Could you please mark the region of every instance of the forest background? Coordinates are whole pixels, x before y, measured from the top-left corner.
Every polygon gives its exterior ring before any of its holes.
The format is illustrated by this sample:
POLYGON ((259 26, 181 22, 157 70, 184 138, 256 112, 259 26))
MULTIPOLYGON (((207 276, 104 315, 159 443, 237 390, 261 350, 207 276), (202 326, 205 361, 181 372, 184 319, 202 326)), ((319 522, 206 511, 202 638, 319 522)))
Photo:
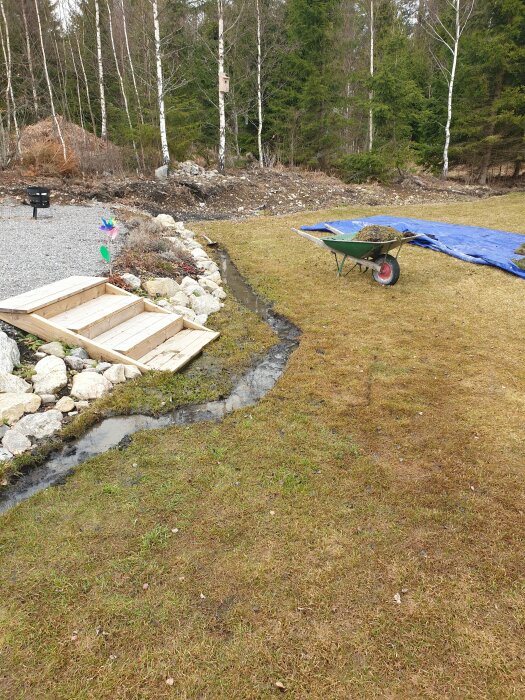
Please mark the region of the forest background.
POLYGON ((20 155, 20 134, 26 126, 50 116, 60 130, 60 116, 123 148, 128 168, 147 172, 161 163, 192 158, 219 168, 257 162, 262 166, 287 165, 336 172, 348 181, 362 181, 372 176, 384 181, 415 165, 446 176, 449 167, 470 182, 485 183, 494 176, 519 177, 525 156, 525 2, 519 0, 207 0, 1 0, 0 165, 6 167, 20 155), (225 88, 223 76, 229 77, 229 89, 225 88))

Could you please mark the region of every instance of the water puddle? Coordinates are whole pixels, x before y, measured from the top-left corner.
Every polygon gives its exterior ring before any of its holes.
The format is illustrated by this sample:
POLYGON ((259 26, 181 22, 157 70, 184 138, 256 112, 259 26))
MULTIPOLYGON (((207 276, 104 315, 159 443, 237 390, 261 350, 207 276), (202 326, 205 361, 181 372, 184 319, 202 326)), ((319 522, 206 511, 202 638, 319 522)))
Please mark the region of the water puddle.
POLYGON ((286 319, 278 314, 248 286, 225 251, 217 250, 222 278, 238 301, 256 314, 272 328, 279 340, 239 380, 226 398, 211 402, 180 407, 170 413, 157 417, 142 415, 121 416, 106 418, 92 428, 74 443, 67 445, 41 465, 32 469, 0 494, 0 513, 5 512, 18 503, 48 487, 61 482, 76 467, 90 458, 103 453, 126 442, 132 434, 138 431, 162 428, 173 425, 188 425, 204 421, 219 421, 235 410, 254 405, 271 390, 283 373, 290 355, 297 346, 300 333, 299 329, 286 319))

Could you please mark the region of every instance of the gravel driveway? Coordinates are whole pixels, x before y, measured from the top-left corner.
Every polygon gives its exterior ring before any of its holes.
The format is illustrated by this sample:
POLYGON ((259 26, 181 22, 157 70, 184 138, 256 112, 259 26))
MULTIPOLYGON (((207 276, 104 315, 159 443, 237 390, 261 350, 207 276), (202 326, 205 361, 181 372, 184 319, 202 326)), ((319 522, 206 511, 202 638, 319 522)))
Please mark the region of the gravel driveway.
MULTIPOLYGON (((98 230, 102 217, 108 218, 111 214, 111 207, 99 204, 91 206, 63 205, 52 205, 48 210, 38 210, 38 220, 32 220, 32 211, 31 207, 5 201, 0 203, 0 300, 72 275, 105 275, 108 269, 99 253, 100 245, 107 242, 107 236, 98 230)), ((121 223, 118 242, 125 230, 121 223)))

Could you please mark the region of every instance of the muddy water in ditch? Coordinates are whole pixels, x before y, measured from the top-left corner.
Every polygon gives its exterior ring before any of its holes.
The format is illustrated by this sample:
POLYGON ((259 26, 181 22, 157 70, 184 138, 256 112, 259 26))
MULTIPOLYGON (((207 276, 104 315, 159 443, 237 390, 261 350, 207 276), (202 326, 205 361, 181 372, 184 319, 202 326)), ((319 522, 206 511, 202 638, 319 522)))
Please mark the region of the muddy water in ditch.
POLYGON ((20 478, 0 495, 0 514, 36 493, 54 484, 60 483, 74 468, 88 459, 116 447, 137 431, 161 428, 173 425, 187 425, 204 421, 219 421, 235 410, 255 404, 272 388, 283 373, 289 357, 298 344, 300 330, 286 319, 272 311, 270 305, 257 296, 244 280, 225 252, 218 250, 222 277, 237 300, 255 313, 273 329, 279 341, 240 378, 229 395, 221 400, 181 407, 170 413, 157 417, 142 415, 121 416, 104 419, 73 444, 66 446, 40 466, 31 470, 20 478))

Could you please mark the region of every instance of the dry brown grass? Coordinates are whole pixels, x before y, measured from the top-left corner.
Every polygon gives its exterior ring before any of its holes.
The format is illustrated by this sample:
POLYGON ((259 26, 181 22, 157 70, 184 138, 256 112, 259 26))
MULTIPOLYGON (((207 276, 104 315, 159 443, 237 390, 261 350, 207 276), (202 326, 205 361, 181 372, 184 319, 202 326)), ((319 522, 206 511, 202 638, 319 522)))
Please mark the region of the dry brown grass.
POLYGON ((393 288, 380 288, 365 274, 336 279, 331 257, 288 231, 290 226, 381 211, 524 231, 525 197, 517 195, 468 204, 376 209, 363 208, 205 226, 207 233, 225 244, 243 273, 304 331, 301 343, 281 381, 258 406, 237 412, 220 425, 208 424, 137 435, 128 451, 113 451, 84 465, 64 486, 46 491, 4 517, 0 534, 2 573, 0 613, 0 696, 12 699, 258 699, 284 695, 298 700, 384 698, 514 699, 525 697, 524 677, 523 430, 525 371, 523 361, 524 281, 495 269, 472 265, 426 250, 408 246, 401 254, 401 281, 393 288))
POLYGON ((123 169, 121 149, 110 142, 100 138, 58 115, 57 117, 66 147, 67 156, 64 162, 63 150, 55 126, 54 120, 50 117, 25 127, 21 133, 20 145, 22 153, 21 161, 26 175, 33 176, 39 175, 52 176, 70 176, 82 173, 98 173, 102 172, 121 173, 123 169))

